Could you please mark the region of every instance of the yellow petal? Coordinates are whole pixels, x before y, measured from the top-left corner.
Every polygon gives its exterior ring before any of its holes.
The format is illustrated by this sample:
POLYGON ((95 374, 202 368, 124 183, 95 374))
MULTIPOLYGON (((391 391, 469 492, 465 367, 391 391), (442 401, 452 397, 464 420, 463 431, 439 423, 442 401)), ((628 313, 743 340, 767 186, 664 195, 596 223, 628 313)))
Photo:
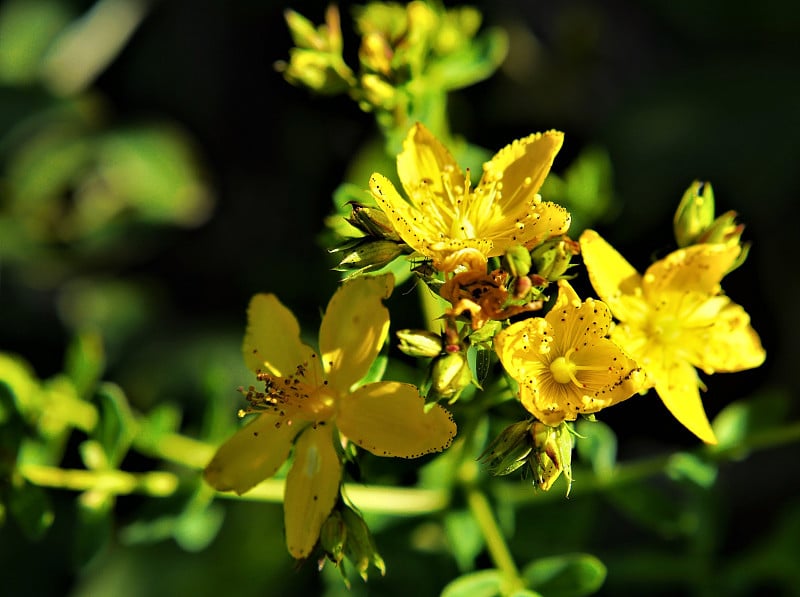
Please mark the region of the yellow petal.
POLYGON ((382 305, 382 300, 389 297, 393 289, 394 279, 391 274, 379 276, 361 276, 344 283, 331 298, 321 324, 319 340, 323 363, 331 387, 340 392, 346 392, 351 386, 365 375, 386 340, 389 327, 389 311, 382 305))
POLYGON ((648 366, 646 374, 654 380, 656 390, 663 403, 678 421, 703 441, 709 444, 717 444, 716 438, 704 410, 700 394, 697 375, 693 366, 686 361, 677 359, 673 360, 664 359, 655 359, 659 363, 648 366))
POLYGON ((251 299, 247 313, 248 321, 243 346, 243 354, 246 365, 253 371, 266 371, 278 376, 288 376, 294 374, 298 365, 306 364, 319 380, 319 366, 312 357, 313 350, 301 342, 299 324, 291 311, 287 308, 272 294, 257 294, 251 299))
POLYGON ((497 334, 493 339, 495 351, 507 372, 521 385, 526 379, 547 374, 549 370, 547 356, 551 349, 553 334, 553 329, 546 319, 539 317, 534 317, 512 324, 497 334))
POLYGON ((465 178, 456 161, 444 145, 421 123, 417 123, 410 129, 403 144, 403 151, 398 155, 397 162, 398 175, 408 197, 416 204, 417 189, 424 185, 438 195, 446 197, 442 175, 446 174, 452 185, 464 187, 465 178))
POLYGON ((297 425, 289 425, 285 418, 266 413, 255 416, 253 421, 240 429, 218 449, 215 455, 204 471, 204 477, 211 486, 220 491, 234 491, 238 494, 244 493, 263 480, 273 475, 280 467, 288 456, 292 440, 302 428, 297 425))
POLYGON ((699 352, 698 360, 695 364, 708 374, 719 372, 735 372, 757 367, 764 363, 766 354, 761 344, 759 336, 749 323, 750 317, 741 306, 735 303, 731 303, 718 314, 710 328, 700 330, 701 337, 700 341, 704 349, 699 352))
POLYGON ((534 199, 551 168, 553 162, 563 143, 563 133, 558 131, 550 131, 543 133, 537 133, 515 141, 503 148, 488 162, 484 166, 484 171, 479 186, 488 186, 502 180, 502 194, 498 201, 503 212, 510 213, 520 207, 527 209, 534 199))
POLYGON ((292 556, 299 559, 307 557, 313 549, 318 539, 321 527, 337 502, 341 477, 341 464, 333 442, 332 425, 319 425, 315 428, 309 427, 297 440, 292 467, 287 476, 284 498, 284 513, 287 547, 292 556))
POLYGON ((580 237, 581 254, 592 284, 599 297, 607 304, 616 318, 624 322, 632 316, 630 301, 625 297, 635 297, 641 294, 641 277, 633 266, 616 250, 593 230, 585 230, 580 237))
POLYGON ((415 386, 397 382, 378 382, 364 386, 349 396, 341 400, 337 426, 344 435, 358 445, 376 455, 415 458, 429 453, 442 451, 449 446, 456 432, 456 426, 449 412, 437 404, 426 413, 423 400, 415 386))
POLYGON ((418 210, 399 195, 391 181, 379 173, 373 173, 369 181, 372 194, 377 204, 390 220, 395 230, 405 243, 415 250, 424 254, 427 239, 438 238, 438 231, 430 227, 430 222, 425 222, 418 210))
POLYGON ((488 256, 498 256, 503 254, 512 246, 521 244, 530 249, 555 236, 566 233, 571 223, 571 215, 564 207, 552 202, 544 202, 536 200, 533 205, 528 204, 522 207, 520 211, 510 212, 504 218, 491 220, 494 225, 481 229, 480 233, 492 241, 493 246, 488 256))
POLYGON ((652 264, 647 270, 643 278, 644 295, 656 301, 661 293, 668 291, 674 292, 695 291, 713 295, 719 293, 719 283, 739 255, 740 249, 739 245, 711 244, 699 244, 672 252, 664 258, 652 264))

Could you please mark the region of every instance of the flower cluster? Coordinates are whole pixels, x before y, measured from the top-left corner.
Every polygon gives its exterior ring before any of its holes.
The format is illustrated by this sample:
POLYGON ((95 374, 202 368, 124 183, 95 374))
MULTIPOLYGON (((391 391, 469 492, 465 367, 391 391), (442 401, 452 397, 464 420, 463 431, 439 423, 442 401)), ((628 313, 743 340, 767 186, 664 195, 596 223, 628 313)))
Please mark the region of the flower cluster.
POLYGON ((344 64, 338 11, 330 8, 325 26, 316 28, 295 12, 286 15, 297 46, 282 68, 289 80, 328 94, 348 90, 365 110, 375 110, 396 158, 396 173, 374 172, 361 189, 370 200, 350 201, 349 228, 357 232, 331 251, 345 253, 336 269, 350 272, 324 311, 316 349, 301 342, 299 321, 271 294, 257 294, 250 303, 243 355, 258 383, 241 390, 249 405, 239 413, 253 419, 220 447, 204 471, 207 482, 220 491, 246 492, 269 476, 285 477, 284 513, 287 548, 294 558, 306 559, 319 547, 324 557, 341 568, 347 558, 364 578, 370 565, 384 569, 365 524, 342 490, 348 462, 357 462, 361 451, 385 457, 416 458, 447 449, 455 435, 460 403, 488 398, 472 415, 507 400, 518 404, 519 419, 500 431, 479 457, 491 475, 506 475, 525 467, 537 488, 547 491, 563 475, 569 492, 572 480, 573 423, 653 389, 678 421, 707 444, 717 441, 701 402, 699 368, 705 375, 759 367, 766 355, 744 309, 722 293, 721 281, 745 259, 748 248, 732 211, 715 218, 711 185, 696 182, 687 190, 675 214, 676 250, 649 266, 643 276, 593 229, 571 231, 572 215, 556 196, 541 197, 546 182, 565 135, 552 129, 515 140, 484 162, 476 183, 433 130, 447 129, 438 120, 430 130, 409 106, 425 106, 425 99, 481 76, 475 69, 456 81, 435 75, 459 70, 446 65, 475 63, 472 43, 479 21, 471 10, 447 11, 416 1, 407 6, 370 4, 356 15, 362 38, 358 73, 344 64), (440 311, 427 314, 431 328, 397 330, 401 352, 426 361, 427 377, 419 386, 384 379, 379 357, 388 339, 390 319, 383 302, 393 291, 398 260, 406 259, 405 276, 415 275, 428 303, 440 311), (597 298, 580 297, 569 280, 577 276, 573 259, 580 255, 597 298), (486 381, 494 368, 499 375, 489 391, 486 381))

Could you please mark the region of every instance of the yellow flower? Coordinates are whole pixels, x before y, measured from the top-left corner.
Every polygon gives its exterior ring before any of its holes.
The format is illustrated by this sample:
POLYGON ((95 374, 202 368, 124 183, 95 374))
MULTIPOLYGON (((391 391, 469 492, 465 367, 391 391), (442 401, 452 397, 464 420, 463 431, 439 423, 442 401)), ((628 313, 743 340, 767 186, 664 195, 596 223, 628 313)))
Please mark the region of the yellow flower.
POLYGON ((483 175, 477 187, 471 189, 469 173, 463 174, 450 152, 419 122, 409 132, 397 160, 398 175, 410 203, 405 201, 386 177, 376 173, 370 178, 370 188, 377 203, 390 219, 401 238, 414 250, 431 259, 438 270, 446 272, 454 271, 460 264, 472 269, 483 269, 488 257, 499 256, 512 246, 522 244, 530 248, 553 236, 567 232, 571 217, 564 208, 556 204, 542 201, 538 192, 563 141, 563 134, 556 131, 534 134, 509 144, 483 166, 483 175))
POLYGON ((286 479, 284 506, 287 547, 295 559, 307 557, 316 543, 322 525, 337 501, 343 470, 336 445, 348 440, 376 455, 413 458, 448 447, 457 428, 448 412, 438 405, 425 413, 424 400, 413 385, 395 382, 375 382, 357 387, 385 342, 389 326, 389 313, 381 302, 394 289, 392 276, 360 277, 342 285, 329 302, 319 333, 319 353, 301 342, 299 325, 293 314, 271 294, 258 294, 251 300, 243 349, 246 363, 266 385, 263 393, 251 387, 248 396, 252 410, 261 412, 220 447, 204 472, 206 480, 217 490, 243 493, 264 479, 271 476, 283 465, 294 443, 293 463, 286 479))
POLYGON ((704 411, 699 391, 703 385, 697 375, 696 366, 707 374, 738 371, 760 366, 765 358, 765 353, 744 309, 721 293, 720 281, 739 255, 740 247, 734 244, 700 244, 677 250, 651 265, 642 276, 612 247, 594 231, 586 230, 580 238, 582 254, 594 289, 609 306, 619 322, 611 336, 639 362, 664 404, 683 425, 705 442, 715 444, 716 439, 704 411))
POLYGON ((519 397, 524 407, 546 425, 555 426, 566 420, 575 420, 579 414, 590 414, 627 399, 642 388, 644 377, 636 363, 607 337, 611 321, 610 311, 604 303, 589 298, 582 302, 567 281, 559 280, 559 293, 555 304, 545 317, 534 317, 513 324, 495 336, 494 343, 495 349, 505 369, 519 384, 519 397))

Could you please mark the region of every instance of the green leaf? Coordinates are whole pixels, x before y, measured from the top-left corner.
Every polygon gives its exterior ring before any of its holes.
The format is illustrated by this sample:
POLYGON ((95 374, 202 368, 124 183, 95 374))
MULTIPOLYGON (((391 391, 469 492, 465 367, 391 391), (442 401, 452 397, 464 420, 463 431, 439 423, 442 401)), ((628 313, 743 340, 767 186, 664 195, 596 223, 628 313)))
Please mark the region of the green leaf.
POLYGON ((135 433, 135 421, 123 390, 115 384, 106 382, 99 387, 96 397, 100 412, 100 417, 92 435, 102 446, 108 459, 110 466, 115 467, 122 461, 130 446, 135 433))
POLYGON ((616 464, 617 446, 617 440, 614 431, 607 425, 597 420, 593 421, 581 419, 576 422, 576 431, 578 436, 576 440, 576 449, 580 458, 585 461, 589 462, 594 472, 598 477, 605 478, 611 475, 616 464))
POLYGON ((661 486, 640 483, 611 488, 605 494, 611 502, 633 520, 667 538, 689 535, 697 530, 699 523, 698 514, 687 502, 686 492, 680 492, 680 487, 672 483, 668 490, 661 486))
POLYGON ((712 450, 723 450, 734 449, 742 444, 748 436, 759 431, 767 429, 774 425, 783 423, 788 415, 791 404, 791 398, 785 390, 772 390, 763 392, 751 397, 734 402, 725 407, 717 416, 712 424, 718 443, 712 450))
POLYGON ((431 87, 435 86, 444 90, 453 90, 463 88, 488 78, 494 73, 504 60, 508 52, 508 37, 506 32, 499 28, 493 28, 476 38, 461 51, 450 53, 430 64, 425 74, 425 80, 431 87))
POLYGON ((704 460, 696 455, 684 452, 680 452, 670 456, 665 472, 672 480, 687 480, 702 488, 706 489, 712 486, 717 478, 718 468, 715 464, 704 460))
POLYGON ((51 526, 55 517, 51 502, 44 489, 24 481, 18 484, 12 484, 6 501, 9 511, 19 525, 25 535, 32 540, 39 540, 51 526))
POLYGON ((545 597, 579 597, 592 594, 599 590, 603 584, 607 573, 605 565, 597 558, 591 554, 575 553, 544 558, 533 561, 524 568, 522 575, 529 587, 539 592, 545 597))
POLYGON ((173 532, 173 536, 180 547, 187 551, 198 552, 204 549, 214 540, 222 526, 226 512, 220 505, 212 503, 201 509, 197 508, 190 508, 178 519, 173 532))
MULTIPOLYGON (((121 198, 138 212, 139 216, 152 223, 167 223, 188 226, 198 225, 208 217, 212 204, 211 192, 201 177, 198 156, 188 136, 174 126, 162 125, 150 125, 116 131, 105 136, 100 142, 98 150, 98 175, 102 178, 104 187, 96 186, 97 193, 85 192, 81 199, 88 205, 95 204, 99 205, 109 200, 109 195, 121 198)), ((86 216, 91 217, 87 210, 86 216)))
POLYGON ((467 360, 474 380, 481 386, 487 377, 491 367, 491 351, 483 347, 472 345, 467 348, 467 360))
POLYGON ((38 76, 41 61, 51 43, 59 32, 68 24, 70 16, 67 12, 67 4, 56 0, 13 0, 5 3, 0 13, 0 83, 25 84, 34 82, 38 76))
POLYGON ((494 597, 501 594, 501 589, 505 581, 503 573, 499 570, 493 569, 489 569, 467 574, 457 578, 446 585, 441 593, 440 597, 494 597))
POLYGON ((102 335, 95 331, 85 331, 76 335, 67 350, 65 361, 65 373, 72 380, 78 394, 84 400, 89 398, 101 376, 105 368, 105 354, 102 335))
POLYGON ((485 542, 479 526, 470 511, 464 510, 455 510, 447 513, 444 518, 444 528, 454 558, 460 571, 468 571, 473 569, 475 559, 483 549, 485 542))
POLYGON ((108 546, 112 537, 113 523, 113 512, 114 498, 107 493, 96 491, 89 491, 82 494, 77 501, 77 516, 72 557, 75 565, 79 567, 85 566, 108 546))

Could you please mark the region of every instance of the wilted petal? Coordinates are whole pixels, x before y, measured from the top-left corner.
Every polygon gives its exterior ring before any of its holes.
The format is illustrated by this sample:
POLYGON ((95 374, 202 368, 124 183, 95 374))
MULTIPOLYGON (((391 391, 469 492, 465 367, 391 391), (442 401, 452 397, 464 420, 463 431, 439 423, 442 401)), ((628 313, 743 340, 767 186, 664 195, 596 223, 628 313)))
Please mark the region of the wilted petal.
POLYGON ((284 512, 287 547, 292 556, 299 559, 307 557, 313 549, 319 537, 320 529, 337 502, 341 477, 341 464, 333 442, 332 425, 320 425, 315 428, 308 428, 297 440, 292 467, 287 476, 284 498, 284 512))
POLYGON ((319 366, 312 357, 313 350, 300 340, 300 327, 294 315, 272 294, 257 294, 251 299, 247 313, 248 322, 243 345, 243 353, 246 365, 253 371, 266 371, 278 376, 288 376, 294 374, 298 365, 304 365, 310 369, 310 376, 316 375, 316 379, 320 379, 319 366))
POLYGON ((204 471, 204 477, 211 486, 220 491, 234 491, 238 494, 244 493, 263 480, 273 475, 280 467, 288 456, 292 441, 302 427, 288 424, 286 418, 266 413, 255 416, 253 421, 241 428, 229 439, 219 447, 215 455, 204 471))
POLYGON ((377 356, 387 337, 389 326, 389 313, 381 301, 389 296, 393 289, 394 277, 390 274, 379 276, 361 276, 344 283, 331 298, 321 325, 319 339, 324 369, 331 387, 340 392, 345 392, 368 372, 370 366, 377 356))
POLYGON ((346 437, 358 445, 376 455, 414 458, 433 452, 439 452, 448 447, 456 433, 456 426, 450 413, 437 404, 426 413, 423 400, 415 386, 397 382, 378 382, 364 386, 341 400, 337 426, 346 437))

